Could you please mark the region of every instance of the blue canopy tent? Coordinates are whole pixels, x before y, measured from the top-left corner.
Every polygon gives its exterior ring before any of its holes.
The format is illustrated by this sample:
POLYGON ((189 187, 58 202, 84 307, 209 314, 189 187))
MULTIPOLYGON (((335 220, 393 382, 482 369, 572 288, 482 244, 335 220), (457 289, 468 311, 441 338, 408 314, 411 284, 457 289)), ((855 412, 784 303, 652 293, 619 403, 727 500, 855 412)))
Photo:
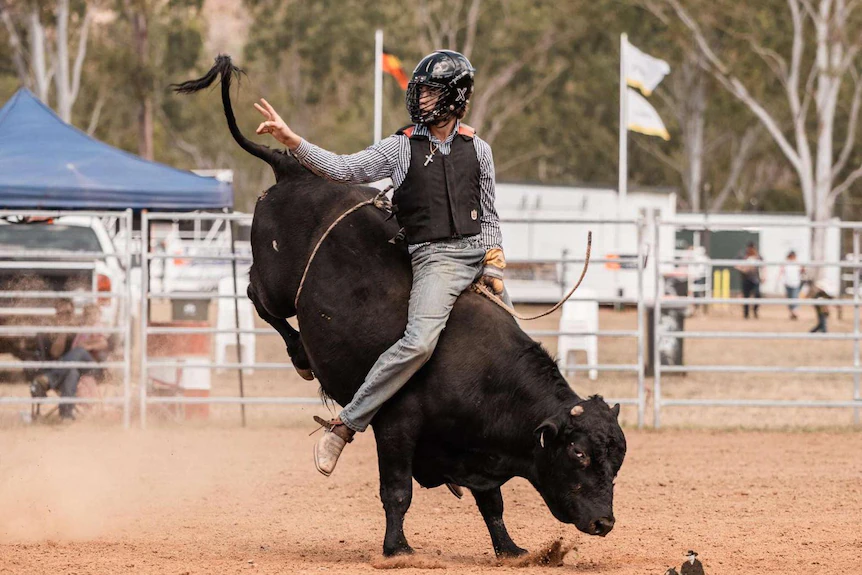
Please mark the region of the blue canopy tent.
POLYGON ((0 110, 0 208, 56 209, 139 209, 181 211, 233 208, 233 194, 231 184, 145 160, 96 140, 64 122, 28 90, 21 88, 0 110))

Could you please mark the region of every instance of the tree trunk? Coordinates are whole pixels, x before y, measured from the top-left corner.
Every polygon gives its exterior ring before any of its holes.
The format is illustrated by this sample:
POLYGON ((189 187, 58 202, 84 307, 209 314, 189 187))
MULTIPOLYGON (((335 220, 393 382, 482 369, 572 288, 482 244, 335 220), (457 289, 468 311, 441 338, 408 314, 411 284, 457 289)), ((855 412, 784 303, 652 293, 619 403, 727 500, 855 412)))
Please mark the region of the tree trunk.
POLYGON ((2 21, 6 30, 10 47, 12 51, 12 57, 20 85, 31 87, 31 84, 27 66, 24 56, 24 49, 22 45, 20 37, 15 27, 10 14, 4 0, 0 0, 0 21, 2 21))
POLYGON ((695 75, 690 84, 691 90, 684 104, 685 111, 684 142, 685 166, 685 174, 684 179, 690 207, 692 211, 697 212, 701 211, 701 196, 703 165, 706 96, 704 76, 699 67, 695 64, 689 72, 695 75))
POLYGON ((141 87, 138 117, 139 135, 139 155, 148 160, 154 160, 153 135, 153 110, 152 93, 149 70, 149 51, 148 24, 146 15, 142 12, 136 12, 133 17, 133 25, 135 48, 139 58, 140 72, 144 79, 144 83, 141 87))
POLYGON ((69 0, 58 0, 57 5, 56 41, 55 76, 55 88, 58 114, 64 122, 71 123, 72 103, 72 95, 70 89, 68 42, 69 0))
POLYGON ((38 97, 43 103, 48 104, 50 81, 46 59, 45 40, 44 28, 39 18, 38 8, 33 6, 28 15, 28 33, 30 49, 30 55, 31 69, 33 73, 36 91, 38 97))

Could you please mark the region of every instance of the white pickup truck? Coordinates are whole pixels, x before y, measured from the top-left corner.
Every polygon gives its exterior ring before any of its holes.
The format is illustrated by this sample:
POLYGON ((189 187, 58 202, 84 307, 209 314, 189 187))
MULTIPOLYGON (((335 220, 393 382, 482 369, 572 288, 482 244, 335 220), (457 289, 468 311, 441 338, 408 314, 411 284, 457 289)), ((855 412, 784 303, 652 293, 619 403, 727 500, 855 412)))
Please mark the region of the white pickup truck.
MULTIPOLYGON (((0 219, 0 326, 49 326, 55 323, 55 306, 60 297, 27 297, 28 292, 74 292, 70 297, 78 315, 84 306, 95 301, 102 309, 101 319, 103 325, 116 326, 119 319, 122 300, 115 298, 93 298, 99 292, 123 292, 125 272, 122 266, 122 257, 103 257, 115 254, 115 247, 101 220, 93 217, 77 216, 65 216, 57 218, 23 222, 0 219)), ((31 359, 30 352, 35 335, 12 335, 0 334, 0 353, 10 353, 22 360, 31 359)))

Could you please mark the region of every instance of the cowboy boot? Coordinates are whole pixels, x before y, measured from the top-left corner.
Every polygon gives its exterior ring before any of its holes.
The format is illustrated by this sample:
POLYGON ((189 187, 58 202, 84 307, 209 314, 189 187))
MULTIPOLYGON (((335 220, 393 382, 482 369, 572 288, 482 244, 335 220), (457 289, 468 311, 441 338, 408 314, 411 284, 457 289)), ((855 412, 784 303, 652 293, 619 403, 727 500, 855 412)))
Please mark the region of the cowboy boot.
POLYGON ((323 435, 314 446, 314 460, 316 469, 322 474, 326 476, 330 476, 336 465, 338 459, 346 444, 352 442, 355 432, 349 428, 338 419, 334 419, 328 422, 316 416, 314 419, 326 429, 323 435))

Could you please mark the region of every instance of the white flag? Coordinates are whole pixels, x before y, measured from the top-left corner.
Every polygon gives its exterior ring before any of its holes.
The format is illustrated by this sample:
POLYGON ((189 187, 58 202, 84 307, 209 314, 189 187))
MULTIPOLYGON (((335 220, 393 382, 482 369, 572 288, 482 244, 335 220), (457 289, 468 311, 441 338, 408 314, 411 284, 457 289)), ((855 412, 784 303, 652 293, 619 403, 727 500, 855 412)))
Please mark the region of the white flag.
POLYGON ((628 126, 629 130, 643 134, 660 137, 665 140, 669 140, 670 136, 658 113, 642 95, 632 88, 627 88, 628 126))
POLYGON ((667 62, 644 53, 626 41, 624 47, 625 75, 627 85, 639 89, 645 96, 649 96, 662 80, 670 71, 670 67, 667 62))

